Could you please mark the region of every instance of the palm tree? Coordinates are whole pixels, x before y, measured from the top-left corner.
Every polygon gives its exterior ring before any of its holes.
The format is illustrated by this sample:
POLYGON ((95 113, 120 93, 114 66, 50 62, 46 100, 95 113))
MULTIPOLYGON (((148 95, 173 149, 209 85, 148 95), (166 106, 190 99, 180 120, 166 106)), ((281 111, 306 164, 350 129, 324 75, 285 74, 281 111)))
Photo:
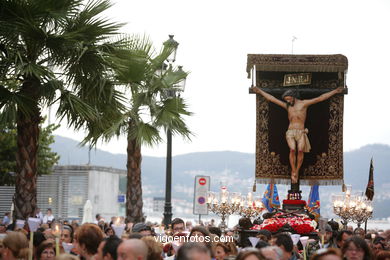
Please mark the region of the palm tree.
POLYGON ((16 218, 27 218, 34 213, 36 206, 37 157, 39 134, 39 124, 42 120, 41 110, 55 103, 59 105, 55 115, 61 119, 66 118, 69 126, 78 130, 88 126, 90 121, 94 120, 104 114, 115 116, 116 110, 124 108, 119 101, 120 93, 115 90, 110 70, 113 64, 112 59, 115 48, 119 47, 119 42, 110 42, 110 37, 116 34, 121 25, 100 17, 101 13, 111 6, 108 0, 93 0, 86 3, 81 0, 0 0, 0 123, 16 124, 18 149, 17 156, 16 190, 14 200, 16 218))
POLYGON ((142 159, 141 148, 142 144, 153 145, 162 141, 160 130, 169 131, 189 139, 191 134, 182 117, 192 115, 187 110, 184 100, 178 96, 169 97, 169 93, 175 90, 175 86, 187 77, 188 73, 171 66, 165 71, 161 72, 164 62, 173 50, 171 46, 166 46, 157 55, 149 39, 145 37, 131 36, 126 39, 128 46, 127 51, 121 50, 117 56, 121 58, 116 61, 118 65, 115 71, 117 81, 121 83, 128 97, 127 101, 128 107, 121 117, 104 123, 100 122, 100 125, 91 127, 90 132, 84 142, 90 142, 94 144, 100 138, 107 141, 114 136, 127 135, 127 176, 126 215, 128 220, 135 223, 144 221, 142 196, 141 163, 142 159))

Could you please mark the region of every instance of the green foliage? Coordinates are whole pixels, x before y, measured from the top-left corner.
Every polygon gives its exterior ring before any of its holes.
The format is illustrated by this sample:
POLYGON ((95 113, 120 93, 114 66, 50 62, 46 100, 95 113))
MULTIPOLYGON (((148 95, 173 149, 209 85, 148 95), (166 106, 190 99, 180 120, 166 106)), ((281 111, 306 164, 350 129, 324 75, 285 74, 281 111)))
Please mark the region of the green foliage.
MULTIPOLYGON (((15 183, 16 161, 17 141, 17 132, 15 128, 9 127, 0 130, 0 186, 5 185, 14 185, 15 183)), ((53 166, 57 164, 60 158, 59 155, 51 150, 50 146, 54 141, 54 137, 51 133, 59 127, 52 124, 46 127, 40 126, 40 131, 38 153, 38 175, 51 174, 53 166)))
MULTIPOLYGON (((100 120, 104 122, 121 114, 125 107, 121 102, 121 93, 115 89, 115 79, 112 72, 114 64, 116 49, 124 48, 122 42, 110 40, 117 34, 121 24, 107 20, 104 13, 111 5, 110 0, 0 0, 0 124, 18 125, 19 135, 27 136, 29 140, 36 140, 40 133, 34 130, 41 121, 41 111, 47 107, 55 104, 57 118, 67 120, 68 127, 78 130, 89 128, 92 121, 100 120)), ((20 182, 15 193, 15 205, 16 217, 25 218, 33 214, 35 209, 36 194, 27 192, 35 188, 38 171, 34 160, 38 156, 34 142, 30 148, 23 138, 18 138, 19 150, 19 155, 28 150, 31 154, 27 157, 20 156, 16 158, 21 169, 18 168, 17 176, 24 178, 27 171, 31 177, 20 182)))
POLYGON ((60 118, 66 118, 69 126, 78 129, 85 128, 90 120, 95 120, 103 114, 109 116, 124 107, 120 101, 121 96, 119 92, 115 90, 111 69, 113 64, 115 49, 120 49, 124 45, 119 41, 111 40, 113 35, 117 34, 121 24, 112 22, 102 17, 102 13, 112 5, 109 0, 93 0, 88 2, 77 0, 57 0, 53 1, 41 0, 0 0, 0 123, 16 123, 17 113, 22 113, 28 117, 45 106, 49 106, 55 103, 59 104, 56 115, 60 118))
POLYGON ((13 185, 15 181, 14 177, 16 170, 16 151, 17 147, 16 140, 16 129, 2 129, 0 132, 0 185, 13 185))
POLYGON ((171 67, 161 73, 161 69, 173 49, 166 45, 160 52, 156 53, 150 40, 146 37, 135 36, 123 36, 120 40, 127 48, 116 50, 114 61, 116 65, 113 71, 116 81, 121 87, 123 91, 127 96, 125 103, 127 106, 120 115, 111 116, 109 121, 97 120, 88 127, 89 135, 85 138, 84 143, 88 142, 95 144, 100 138, 107 142, 114 136, 125 134, 129 139, 136 140, 138 144, 153 145, 162 140, 160 130, 164 128, 165 132, 169 127, 173 134, 178 134, 190 139, 191 132, 187 127, 183 117, 192 115, 187 109, 185 102, 176 91, 178 83, 185 79, 188 73, 180 69, 171 67), (175 92, 174 96, 168 97, 167 92, 175 92))

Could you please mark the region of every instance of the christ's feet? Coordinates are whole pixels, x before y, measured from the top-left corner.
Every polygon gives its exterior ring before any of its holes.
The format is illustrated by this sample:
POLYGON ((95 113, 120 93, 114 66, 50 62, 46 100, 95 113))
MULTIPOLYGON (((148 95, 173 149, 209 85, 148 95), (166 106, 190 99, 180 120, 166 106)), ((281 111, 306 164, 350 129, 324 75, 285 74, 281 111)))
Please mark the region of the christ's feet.
POLYGON ((291 180, 292 184, 294 184, 298 183, 298 173, 296 172, 291 172, 291 180))

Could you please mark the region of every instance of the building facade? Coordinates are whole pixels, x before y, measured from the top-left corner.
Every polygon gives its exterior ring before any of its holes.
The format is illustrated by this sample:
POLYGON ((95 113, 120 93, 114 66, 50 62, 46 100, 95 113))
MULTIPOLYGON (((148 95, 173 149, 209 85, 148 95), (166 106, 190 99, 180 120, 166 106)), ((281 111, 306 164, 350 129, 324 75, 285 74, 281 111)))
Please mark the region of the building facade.
POLYGON ((83 215, 83 208, 85 203, 89 198, 93 207, 93 215, 100 214, 106 219, 112 216, 123 215, 124 209, 124 202, 117 197, 125 193, 126 183, 126 171, 112 168, 87 165, 68 165, 66 166, 55 166, 52 174, 38 177, 37 186, 38 193, 37 194, 38 206, 44 214, 47 208, 51 208, 55 217, 63 219, 81 219, 83 215))

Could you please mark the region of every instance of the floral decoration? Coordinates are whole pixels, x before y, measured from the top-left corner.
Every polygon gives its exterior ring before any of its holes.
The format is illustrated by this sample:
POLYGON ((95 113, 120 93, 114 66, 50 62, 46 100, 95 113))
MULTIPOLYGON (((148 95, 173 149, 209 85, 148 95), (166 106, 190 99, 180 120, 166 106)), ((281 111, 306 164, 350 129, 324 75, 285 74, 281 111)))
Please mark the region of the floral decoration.
POLYGON ((273 233, 278 232, 278 230, 287 225, 291 227, 297 234, 306 234, 310 233, 314 231, 316 226, 316 222, 305 215, 301 214, 296 214, 292 216, 285 216, 285 214, 278 213, 272 218, 265 219, 261 225, 255 225, 250 229, 257 230, 266 229, 273 233))

